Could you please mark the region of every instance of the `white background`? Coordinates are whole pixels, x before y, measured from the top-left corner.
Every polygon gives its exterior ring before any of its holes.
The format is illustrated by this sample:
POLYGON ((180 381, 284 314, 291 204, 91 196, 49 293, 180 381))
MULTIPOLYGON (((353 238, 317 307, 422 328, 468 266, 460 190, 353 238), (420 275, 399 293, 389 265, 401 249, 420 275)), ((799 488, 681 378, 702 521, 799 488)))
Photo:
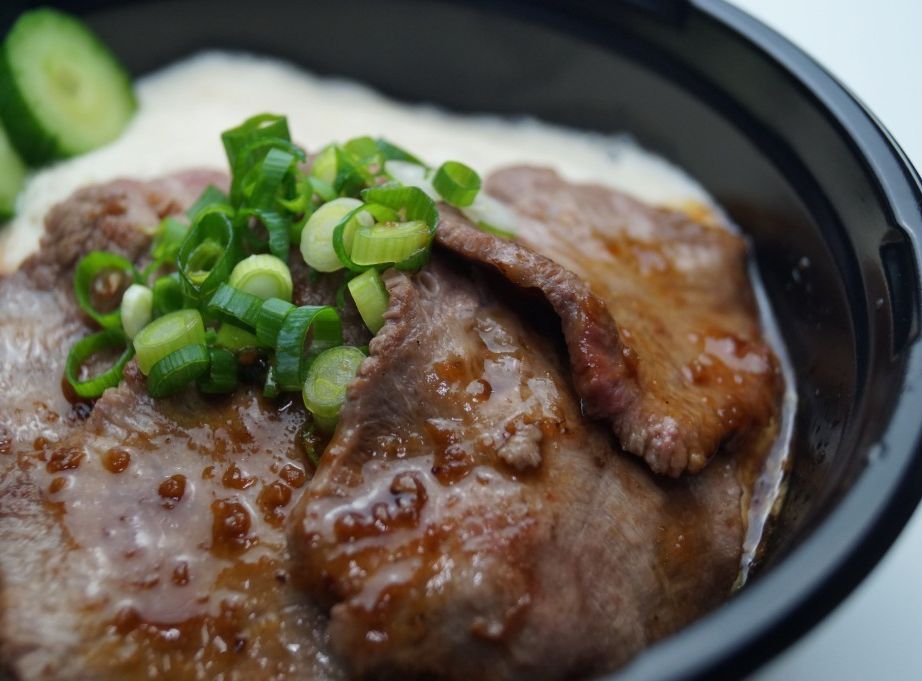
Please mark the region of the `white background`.
MULTIPOLYGON (((738 5, 786 36, 820 62, 864 101, 894 136, 917 167, 922 169, 922 0, 732 0, 738 5)), ((751 681, 922 681, 922 510, 918 510, 898 541, 868 579, 817 628, 754 676, 751 681)))

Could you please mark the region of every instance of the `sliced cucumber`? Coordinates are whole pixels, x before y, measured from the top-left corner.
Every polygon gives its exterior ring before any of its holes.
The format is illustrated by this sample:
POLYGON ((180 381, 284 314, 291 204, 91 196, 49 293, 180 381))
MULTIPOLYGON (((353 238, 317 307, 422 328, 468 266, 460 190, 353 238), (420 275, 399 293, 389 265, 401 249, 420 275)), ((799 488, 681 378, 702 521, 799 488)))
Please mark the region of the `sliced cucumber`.
POLYGON ((126 126, 136 108, 136 102, 129 77, 114 56, 81 21, 47 7, 23 13, 12 27, 0 51, 0 114, 14 145, 27 162, 35 164, 88 151, 113 140, 126 126))
POLYGON ((16 199, 23 186, 26 172, 24 165, 11 144, 7 135, 2 126, 0 126, 0 221, 14 216, 16 199))

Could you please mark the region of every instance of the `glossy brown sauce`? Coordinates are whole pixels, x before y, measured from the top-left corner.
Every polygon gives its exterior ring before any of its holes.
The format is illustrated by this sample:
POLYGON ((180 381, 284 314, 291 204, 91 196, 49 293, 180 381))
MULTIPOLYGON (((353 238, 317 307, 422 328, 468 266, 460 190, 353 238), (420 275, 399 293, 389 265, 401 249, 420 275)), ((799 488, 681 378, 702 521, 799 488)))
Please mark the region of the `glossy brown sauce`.
POLYGON ((331 664, 319 647, 324 639, 322 618, 288 583, 288 548, 283 526, 286 515, 303 490, 311 467, 296 440, 307 419, 303 409, 288 402, 274 404, 251 392, 209 403, 196 397, 188 404, 183 398, 153 404, 145 396, 98 408, 89 424, 95 431, 89 438, 48 445, 36 470, 47 492, 47 500, 77 547, 86 547, 95 563, 86 586, 87 622, 102 622, 100 630, 88 633, 90 665, 98 664, 100 678, 138 679, 145 678, 206 679, 225 678, 332 678, 331 664))
MULTIPOLYGON (((507 328, 518 328, 514 314, 502 308, 485 308, 478 316, 472 334, 446 329, 458 342, 423 374, 427 418, 409 420, 405 427, 377 436, 365 462, 338 473, 338 479, 356 481, 361 495, 320 494, 310 502, 305 514, 317 533, 313 541, 324 547, 321 563, 301 573, 312 582, 311 593, 320 598, 327 587, 369 630, 364 646, 385 648, 389 643, 389 629, 403 619, 392 610, 416 591, 449 588, 451 558, 444 547, 455 544, 461 553, 476 553, 504 533, 510 543, 528 535, 531 525, 528 505, 515 501, 528 493, 520 479, 535 475, 545 444, 558 434, 563 419, 554 377, 535 373, 522 350, 522 341, 509 335, 507 328), (518 438, 533 431, 536 437, 519 442, 518 438), (463 347, 471 336, 478 347, 463 347)), ((499 637, 509 624, 506 620, 482 622, 478 629, 483 637, 499 637)))

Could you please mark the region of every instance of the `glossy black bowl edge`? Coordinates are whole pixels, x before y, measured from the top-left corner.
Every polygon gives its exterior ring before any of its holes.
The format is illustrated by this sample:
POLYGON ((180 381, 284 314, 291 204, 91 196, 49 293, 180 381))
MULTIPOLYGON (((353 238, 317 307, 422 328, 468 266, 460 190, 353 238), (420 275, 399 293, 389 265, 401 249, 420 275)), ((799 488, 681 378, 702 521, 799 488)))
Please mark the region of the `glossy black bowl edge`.
MULTIPOLYGON (((739 678, 794 641, 837 605, 873 568, 898 535, 922 494, 922 455, 919 450, 919 416, 905 397, 896 402, 893 416, 881 433, 867 434, 868 443, 880 441, 883 454, 864 473, 815 532, 776 566, 718 611, 644 653, 612 679, 688 679, 739 678)), ((919 178, 898 146, 870 113, 832 77, 797 48, 759 22, 721 1, 631 0, 609 3, 572 2, 567 4, 545 1, 459 2, 530 17, 539 22, 582 33, 603 45, 606 27, 630 14, 631 23, 644 22, 648 31, 640 37, 650 41, 693 18, 713 23, 719 30, 746 38, 755 50, 781 65, 810 92, 848 139, 852 140, 876 186, 880 202, 889 210, 903 245, 912 250, 911 257, 896 265, 909 297, 891 302, 905 314, 904 330, 894 327, 893 361, 903 364, 904 383, 922 390, 922 354, 913 339, 918 332, 918 245, 922 237, 922 195, 919 178)), ((5 5, 0 11, 3 26, 23 6, 5 5)), ((111 0, 91 0, 80 4, 85 11, 114 4, 111 0)))
MULTIPOLYGON (((873 569, 902 530, 922 496, 922 443, 918 430, 918 417, 908 393, 922 388, 922 354, 918 346, 920 242, 922 238, 922 186, 917 172, 889 133, 858 99, 800 49, 749 15, 720 0, 700 0, 694 3, 642 3, 658 21, 670 25, 681 24, 692 11, 750 42, 751 46, 782 66, 812 94, 864 160, 867 173, 874 179, 881 204, 891 212, 891 225, 899 229, 899 245, 909 257, 900 264, 902 281, 887 280, 892 294, 901 288, 908 299, 892 300, 903 318, 894 320, 893 361, 905 361, 903 397, 896 401, 893 417, 881 433, 869 437, 881 457, 868 468, 824 523, 780 564, 721 609, 641 654, 633 663, 610 679, 702 679, 741 678, 794 642, 837 606, 873 569), (799 589, 785 589, 785 583, 800 583, 799 589), (826 555, 827 563, 814 559, 826 555)), ((600 21, 611 20, 611 7, 587 4, 588 18, 598 32, 600 21)))
MULTIPOLYGON (((862 433, 863 445, 880 453, 821 525, 782 562, 717 611, 643 652, 631 665, 605 678, 619 681, 733 679, 743 677, 792 644, 831 611, 872 571, 903 529, 922 497, 922 439, 909 393, 922 388, 922 350, 918 347, 920 244, 922 240, 922 184, 915 169, 889 133, 864 104, 803 51, 754 18, 722 0, 670 1, 625 0, 613 3, 532 1, 470 2, 450 0, 518 15, 527 14, 531 20, 571 31, 606 47, 606 36, 623 31, 625 24, 642 27, 640 39, 652 42, 682 26, 693 17, 713 23, 718 30, 744 38, 755 49, 787 71, 855 149, 894 230, 893 237, 903 258, 885 271, 894 316, 891 332, 891 361, 902 365, 903 396, 893 395, 894 412, 888 424, 862 433)), ((641 49, 634 55, 669 76, 684 72, 683 66, 641 49)), ((811 211, 827 210, 821 195, 813 199, 811 211)), ((716 92, 709 84, 689 82, 691 89, 716 92)), ((625 51, 623 39, 614 50, 625 51)), ((874 370, 868 365, 865 378, 874 370)))

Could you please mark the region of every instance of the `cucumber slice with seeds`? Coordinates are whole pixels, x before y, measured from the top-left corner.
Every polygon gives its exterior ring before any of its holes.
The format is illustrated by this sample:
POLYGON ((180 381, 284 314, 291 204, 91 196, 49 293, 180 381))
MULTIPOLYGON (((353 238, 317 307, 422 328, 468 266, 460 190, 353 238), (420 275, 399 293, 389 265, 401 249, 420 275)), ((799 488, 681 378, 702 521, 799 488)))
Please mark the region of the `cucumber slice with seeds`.
POLYGON ((26 170, 23 163, 12 146, 4 129, 0 125, 0 220, 5 220, 13 216, 15 212, 16 199, 24 184, 26 170))
POLYGON ((114 56, 84 24, 75 18, 51 9, 43 8, 24 13, 14 24, 0 50, 0 115, 14 145, 27 162, 36 164, 89 151, 114 139, 124 129, 136 108, 136 102, 129 77, 114 56))

